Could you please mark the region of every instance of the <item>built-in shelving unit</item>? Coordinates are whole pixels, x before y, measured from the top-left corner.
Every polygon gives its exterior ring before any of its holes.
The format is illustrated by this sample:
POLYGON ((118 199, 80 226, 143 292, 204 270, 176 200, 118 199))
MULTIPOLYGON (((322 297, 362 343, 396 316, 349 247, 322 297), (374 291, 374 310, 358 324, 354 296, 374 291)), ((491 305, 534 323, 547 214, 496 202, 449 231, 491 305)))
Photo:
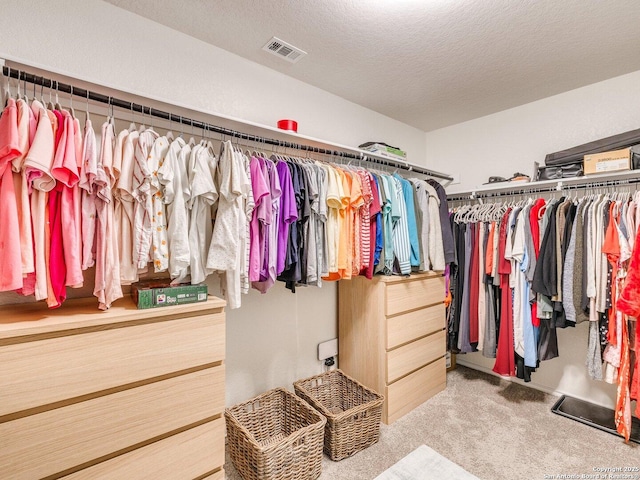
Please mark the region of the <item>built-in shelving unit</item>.
POLYGON ((640 183, 640 169, 624 171, 562 179, 538 181, 534 182, 504 182, 482 185, 471 188, 460 189, 452 188, 446 190, 449 201, 482 198, 487 198, 505 195, 535 193, 559 191, 581 188, 603 188, 624 185, 630 185, 640 183))
POLYGON ((451 175, 399 159, 392 159, 371 153, 362 149, 288 131, 232 117, 218 113, 199 111, 183 105, 170 104, 162 101, 114 89, 107 86, 91 84, 80 79, 64 76, 64 73, 43 70, 17 60, 7 58, 0 60, 4 75, 35 85, 65 93, 87 101, 96 102, 155 117, 188 126, 193 129, 201 129, 227 136, 290 149, 312 152, 408 171, 442 180, 446 184, 454 179, 451 175), (223 127, 219 123, 227 125, 223 127))

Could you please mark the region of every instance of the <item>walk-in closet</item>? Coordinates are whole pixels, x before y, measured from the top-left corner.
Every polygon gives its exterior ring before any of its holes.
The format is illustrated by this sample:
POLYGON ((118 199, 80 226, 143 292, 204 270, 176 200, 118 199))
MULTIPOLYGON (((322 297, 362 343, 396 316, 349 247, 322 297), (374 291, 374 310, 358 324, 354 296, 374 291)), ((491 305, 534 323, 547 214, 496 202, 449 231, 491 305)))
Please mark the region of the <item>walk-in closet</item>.
POLYGON ((0 61, 0 479, 309 480, 640 478, 640 328, 640 191, 640 6, 634 1, 507 2, 470 0, 430 2, 369 0, 313 2, 70 0, 59 2, 2 1, 0 61))

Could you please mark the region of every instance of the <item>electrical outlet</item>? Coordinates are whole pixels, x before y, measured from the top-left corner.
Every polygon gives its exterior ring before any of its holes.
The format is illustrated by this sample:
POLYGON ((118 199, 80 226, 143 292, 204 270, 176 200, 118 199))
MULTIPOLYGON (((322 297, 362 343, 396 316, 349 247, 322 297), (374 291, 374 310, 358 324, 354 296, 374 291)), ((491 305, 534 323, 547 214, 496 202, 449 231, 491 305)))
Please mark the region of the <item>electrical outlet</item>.
POLYGON ((318 360, 322 361, 328 358, 336 356, 338 353, 338 343, 337 338, 318 344, 318 360))

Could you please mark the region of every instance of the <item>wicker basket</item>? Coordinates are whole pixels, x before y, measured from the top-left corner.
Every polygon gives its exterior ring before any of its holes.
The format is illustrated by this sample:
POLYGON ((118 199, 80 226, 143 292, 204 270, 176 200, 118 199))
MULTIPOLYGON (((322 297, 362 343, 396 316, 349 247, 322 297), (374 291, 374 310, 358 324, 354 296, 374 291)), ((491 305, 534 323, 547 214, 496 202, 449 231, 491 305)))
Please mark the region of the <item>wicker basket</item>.
POLYGON ((325 418, 300 398, 285 389, 278 388, 269 391, 248 401, 226 409, 225 414, 227 433, 227 447, 234 466, 245 480, 312 480, 318 478, 321 473, 322 452, 325 418))
POLYGON ((298 381, 294 383, 295 392, 315 408, 327 418, 327 422, 325 426, 324 451, 334 461, 346 458, 379 441, 381 416, 384 397, 356 381, 339 370, 333 370, 326 373, 298 381))

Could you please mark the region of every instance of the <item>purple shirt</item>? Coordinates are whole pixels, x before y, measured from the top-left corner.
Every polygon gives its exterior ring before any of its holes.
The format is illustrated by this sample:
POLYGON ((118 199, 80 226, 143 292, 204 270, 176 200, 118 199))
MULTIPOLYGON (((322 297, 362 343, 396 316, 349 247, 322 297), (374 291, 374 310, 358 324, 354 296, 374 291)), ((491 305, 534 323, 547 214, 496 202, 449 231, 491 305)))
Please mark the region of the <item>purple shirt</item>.
POLYGON ((268 211, 271 208, 270 201, 266 201, 270 191, 267 181, 263 173, 263 169, 258 158, 252 157, 250 161, 250 170, 252 189, 255 205, 252 217, 250 223, 250 244, 249 267, 249 281, 259 281, 263 255, 261 253, 264 246, 264 242, 260 242, 260 230, 264 228, 265 221, 266 223, 268 211), (268 203, 268 207, 264 207, 268 203))
POLYGON ((278 275, 284 271, 289 233, 289 225, 298 220, 296 200, 289 168, 285 162, 279 161, 276 166, 282 192, 280 202, 280 209, 278 221, 279 226, 278 233, 277 261, 276 266, 278 275))
POLYGON ((264 159, 264 164, 266 168, 266 173, 269 182, 271 203, 270 218, 266 227, 266 234, 264 240, 264 257, 259 282, 252 282, 253 288, 265 294, 275 283, 277 274, 276 270, 277 256, 277 239, 279 227, 279 221, 281 189, 276 167, 272 161, 264 159))

